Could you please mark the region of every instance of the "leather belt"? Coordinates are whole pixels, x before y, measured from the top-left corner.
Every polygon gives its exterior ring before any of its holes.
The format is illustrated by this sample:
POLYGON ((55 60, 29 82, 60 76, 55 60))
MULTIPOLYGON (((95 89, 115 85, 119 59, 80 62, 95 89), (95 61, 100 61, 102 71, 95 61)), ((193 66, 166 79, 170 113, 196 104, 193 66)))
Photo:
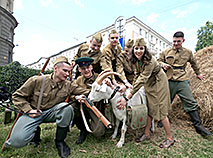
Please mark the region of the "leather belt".
POLYGON ((185 68, 186 67, 182 67, 172 66, 173 69, 180 69, 184 70, 185 68))

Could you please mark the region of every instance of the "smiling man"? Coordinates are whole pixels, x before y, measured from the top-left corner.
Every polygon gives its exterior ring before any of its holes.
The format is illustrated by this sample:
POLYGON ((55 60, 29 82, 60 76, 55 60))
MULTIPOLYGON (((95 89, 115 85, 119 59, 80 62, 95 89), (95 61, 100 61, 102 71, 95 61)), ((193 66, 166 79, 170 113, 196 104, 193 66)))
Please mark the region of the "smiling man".
MULTIPOLYGON (((82 57, 75 60, 76 64, 78 64, 79 68, 78 69, 81 74, 74 82, 78 87, 76 90, 83 95, 88 96, 91 90, 92 86, 92 85, 95 81, 96 77, 97 79, 98 74, 93 72, 93 68, 92 64, 94 60, 92 58, 86 57, 82 57), (85 94, 83 91, 87 92, 85 94), (83 90, 82 92, 81 91, 82 90, 83 90)), ((93 112, 85 106, 83 106, 83 109, 88 123, 90 119, 91 120, 90 125, 89 125, 92 131, 93 129, 93 135, 97 137, 100 137, 104 135, 105 131, 105 126, 93 112)), ((81 144, 85 141, 87 134, 87 133, 83 120, 82 116, 80 112, 80 105, 81 104, 77 103, 73 105, 75 114, 74 121, 74 125, 75 123, 79 130, 80 128, 80 134, 77 139, 76 144, 81 144)), ((97 103, 94 103, 97 108, 103 113, 104 111, 104 107, 102 101, 100 104, 100 101, 97 105, 97 103)))
MULTIPOLYGON (((25 113, 19 118, 14 127, 8 140, 5 145, 7 147, 11 146, 19 148, 24 146, 28 144, 37 134, 40 140, 40 132, 36 134, 36 130, 40 124, 45 123, 52 122, 56 122, 57 127, 56 132, 55 144, 58 151, 60 157, 68 157, 70 154, 70 149, 68 145, 64 141, 67 135, 68 130, 71 123, 74 117, 74 112, 72 106, 68 106, 64 107, 67 103, 65 101, 68 96, 81 94, 76 88, 78 87, 69 81, 66 80, 71 70, 71 66, 66 57, 61 56, 56 59, 54 63, 54 72, 51 74, 40 76, 35 76, 31 77, 14 93, 12 97, 14 105, 18 107, 21 111, 25 113)), ((83 89, 81 92, 83 93, 83 89)))
POLYGON ((187 76, 186 67, 188 62, 190 63, 198 79, 203 80, 205 76, 200 72, 199 68, 195 59, 193 56, 192 51, 181 46, 185 40, 183 32, 179 31, 174 34, 173 39, 173 47, 166 50, 161 53, 159 58, 158 60, 165 71, 169 68, 173 68, 173 76, 169 79, 169 83, 171 102, 172 102, 176 95, 176 94, 179 96, 184 107, 185 112, 187 112, 190 116, 192 120, 194 126, 197 132, 198 133, 205 137, 212 135, 211 132, 210 132, 203 127, 197 107, 198 105, 192 94, 189 84, 189 80, 187 76))

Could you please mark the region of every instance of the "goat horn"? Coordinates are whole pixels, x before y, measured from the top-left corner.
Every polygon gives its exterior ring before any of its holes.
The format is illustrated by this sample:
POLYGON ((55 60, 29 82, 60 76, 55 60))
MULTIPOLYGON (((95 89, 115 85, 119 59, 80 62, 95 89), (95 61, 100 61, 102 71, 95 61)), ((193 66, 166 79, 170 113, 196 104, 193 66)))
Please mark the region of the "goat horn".
POLYGON ((99 77, 103 75, 104 73, 112 71, 109 69, 107 70, 105 70, 101 72, 98 76, 99 77))
POLYGON ((105 72, 107 73, 103 73, 100 77, 99 75, 96 79, 97 84, 101 85, 102 82, 107 76, 112 75, 118 75, 119 77, 122 76, 118 73, 114 72, 105 72))

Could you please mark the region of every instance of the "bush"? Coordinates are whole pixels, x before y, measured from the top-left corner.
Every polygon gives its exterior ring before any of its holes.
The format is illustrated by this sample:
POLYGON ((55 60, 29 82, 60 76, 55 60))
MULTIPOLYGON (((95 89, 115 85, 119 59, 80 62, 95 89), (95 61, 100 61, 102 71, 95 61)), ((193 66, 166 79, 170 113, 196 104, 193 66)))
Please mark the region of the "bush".
MULTIPOLYGON (((6 87, 8 88, 8 92, 12 94, 13 93, 23 84, 24 84, 25 81, 32 76, 37 75, 39 74, 40 70, 30 69, 26 67, 23 67, 20 63, 16 61, 17 62, 11 62, 13 63, 4 66, 0 66, 0 87, 6 87)), ((53 71, 48 71, 50 70, 43 72, 45 74, 51 73, 53 71)), ((1 112, 1 108, 0 110, 1 112)))

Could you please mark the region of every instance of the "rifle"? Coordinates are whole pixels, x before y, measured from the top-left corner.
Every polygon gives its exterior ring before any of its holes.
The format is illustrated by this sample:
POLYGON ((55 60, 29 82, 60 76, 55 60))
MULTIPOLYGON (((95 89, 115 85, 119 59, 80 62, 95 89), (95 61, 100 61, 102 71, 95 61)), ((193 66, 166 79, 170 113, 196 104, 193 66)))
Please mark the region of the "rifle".
POLYGON ((44 65, 38 75, 39 76, 41 76, 43 73, 48 63, 49 63, 50 57, 46 60, 46 61, 44 65))
POLYGON ((102 122, 107 128, 112 128, 112 125, 103 115, 96 107, 97 106, 93 106, 95 105, 85 96, 83 100, 83 101, 87 107, 91 109, 95 114, 102 122))
MULTIPOLYGON (((5 144, 6 142, 10 137, 12 130, 14 127, 18 119, 22 114, 20 113, 18 113, 15 120, 14 121, 14 122, 5 140, 2 146, 2 151, 6 150, 5 149, 5 144)), ((45 69, 48 63, 49 63, 50 57, 46 60, 46 61, 43 67, 39 73, 38 76, 41 76, 45 69)))
MULTIPOLYGON (((69 81, 71 81, 72 77, 72 72, 74 67, 75 67, 75 63, 74 65, 72 63, 72 68, 69 75, 69 81)), ((68 103, 69 101, 69 97, 68 95, 65 101, 66 102, 68 103)))

